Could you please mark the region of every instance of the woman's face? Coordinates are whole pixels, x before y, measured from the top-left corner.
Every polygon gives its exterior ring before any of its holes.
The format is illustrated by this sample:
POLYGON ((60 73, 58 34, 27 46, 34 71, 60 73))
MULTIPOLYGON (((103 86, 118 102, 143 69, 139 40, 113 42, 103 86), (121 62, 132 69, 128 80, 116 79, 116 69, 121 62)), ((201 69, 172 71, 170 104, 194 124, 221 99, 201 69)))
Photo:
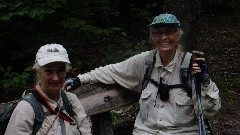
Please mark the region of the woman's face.
POLYGON ((37 71, 37 76, 39 77, 40 81, 40 85, 43 91, 48 95, 53 95, 58 94, 62 87, 63 86, 66 75, 66 63, 62 62, 52 62, 54 63, 50 63, 43 66, 39 69, 37 71))
POLYGON ((179 41, 181 36, 179 28, 178 28, 175 26, 159 26, 161 27, 152 28, 150 32, 151 32, 151 36, 150 37, 156 49, 157 49, 161 52, 166 51, 175 51, 177 49, 177 45, 179 41))

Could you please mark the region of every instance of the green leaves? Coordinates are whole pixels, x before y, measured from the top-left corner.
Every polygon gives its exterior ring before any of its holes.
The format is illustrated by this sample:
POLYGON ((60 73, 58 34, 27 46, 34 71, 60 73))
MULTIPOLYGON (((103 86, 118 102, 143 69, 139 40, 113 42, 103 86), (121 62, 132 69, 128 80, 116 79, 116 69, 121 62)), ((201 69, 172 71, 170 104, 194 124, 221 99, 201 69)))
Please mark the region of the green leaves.
POLYGON ((0 67, 0 76, 2 76, 1 82, 0 82, 3 88, 6 89, 11 89, 13 87, 17 88, 15 87, 23 88, 26 84, 26 83, 30 76, 30 72, 32 68, 33 67, 28 67, 21 73, 19 73, 12 71, 12 67, 10 66, 9 66, 5 69, 2 67, 0 67))
POLYGON ((48 0, 50 1, 27 2, 15 1, 17 2, 9 2, 1 3, 0 8, 0 16, 1 14, 0 20, 5 21, 10 21, 13 17, 18 16, 26 16, 34 19, 43 20, 43 18, 54 13, 57 9, 62 7, 62 5, 66 4, 66 1, 62 0, 48 0))
POLYGON ((62 21, 62 23, 65 29, 75 29, 81 31, 82 31, 93 34, 94 35, 100 35, 104 34, 105 35, 109 35, 117 31, 119 31, 122 29, 117 27, 116 27, 101 29, 103 28, 99 28, 95 26, 93 26, 89 24, 88 25, 86 21, 73 18, 69 19, 65 21, 62 21))

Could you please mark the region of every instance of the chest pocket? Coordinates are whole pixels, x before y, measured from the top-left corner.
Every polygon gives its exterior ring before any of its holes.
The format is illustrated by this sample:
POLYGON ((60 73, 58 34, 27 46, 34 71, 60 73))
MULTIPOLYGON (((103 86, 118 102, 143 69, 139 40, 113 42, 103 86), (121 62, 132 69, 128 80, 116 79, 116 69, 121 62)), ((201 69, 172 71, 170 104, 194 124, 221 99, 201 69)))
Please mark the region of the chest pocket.
POLYGON ((183 92, 181 93, 180 93, 176 95, 175 96, 175 100, 176 104, 175 109, 176 120, 175 122, 179 125, 183 125, 187 124, 193 120, 195 116, 194 110, 194 106, 191 98, 187 96, 187 93, 183 92))
POLYGON ((187 93, 182 92, 182 93, 175 95, 175 100, 176 104, 180 106, 184 106, 193 105, 193 103, 190 97, 187 96, 187 93))
POLYGON ((152 92, 147 90, 146 90, 142 91, 142 92, 139 103, 140 105, 140 113, 141 117, 143 120, 147 120, 149 111, 150 111, 151 98, 152 92))

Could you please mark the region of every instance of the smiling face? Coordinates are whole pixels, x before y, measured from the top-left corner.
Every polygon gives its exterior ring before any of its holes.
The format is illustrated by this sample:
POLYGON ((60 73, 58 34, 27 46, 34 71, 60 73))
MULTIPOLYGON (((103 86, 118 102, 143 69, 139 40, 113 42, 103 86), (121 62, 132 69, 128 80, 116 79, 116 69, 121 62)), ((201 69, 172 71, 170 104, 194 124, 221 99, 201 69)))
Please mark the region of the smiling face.
POLYGON ((155 48, 159 50, 159 52, 170 52, 174 51, 175 52, 181 36, 179 28, 178 28, 175 26, 158 26, 160 27, 151 28, 150 31, 150 38, 152 42, 155 47, 155 48))
POLYGON ((47 64, 41 67, 37 70, 37 75, 40 80, 40 86, 44 92, 44 93, 50 97, 54 98, 59 95, 59 91, 60 91, 64 83, 64 82, 66 75, 66 63, 62 62, 53 62, 48 64, 47 64))

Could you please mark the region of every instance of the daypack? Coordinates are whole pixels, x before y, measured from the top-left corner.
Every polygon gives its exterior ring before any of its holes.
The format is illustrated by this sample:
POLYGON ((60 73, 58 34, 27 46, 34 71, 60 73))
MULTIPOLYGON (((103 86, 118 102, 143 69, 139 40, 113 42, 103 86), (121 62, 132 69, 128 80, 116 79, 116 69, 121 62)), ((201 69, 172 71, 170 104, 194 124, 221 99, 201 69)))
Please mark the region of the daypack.
MULTIPOLYGON (((5 132, 9 121, 11 116, 11 115, 19 102, 23 100, 27 101, 33 108, 35 115, 34 123, 33 128, 32 135, 35 135, 41 127, 45 116, 46 115, 44 112, 41 101, 38 100, 40 100, 38 95, 37 92, 36 93, 35 90, 33 92, 23 96, 21 99, 11 102, 9 105, 4 108, 0 110, 0 135, 4 135, 5 132)), ((72 117, 77 114, 72 110, 72 106, 70 102, 67 97, 66 93, 62 90, 61 93, 64 106, 65 109, 70 116, 71 117, 72 117)))
POLYGON ((192 53, 188 52, 185 52, 183 56, 181 64, 180 73, 181 84, 171 85, 163 85, 159 84, 155 81, 151 79, 152 71, 154 67, 154 65, 156 61, 156 49, 154 49, 149 52, 149 53, 145 58, 145 68, 144 66, 145 72, 144 77, 142 83, 142 90, 146 87, 149 82, 153 83, 155 86, 158 85, 159 85, 158 87, 178 88, 184 88, 184 89, 189 97, 192 97, 192 90, 190 86, 191 82, 190 77, 191 67, 191 63, 192 53))

